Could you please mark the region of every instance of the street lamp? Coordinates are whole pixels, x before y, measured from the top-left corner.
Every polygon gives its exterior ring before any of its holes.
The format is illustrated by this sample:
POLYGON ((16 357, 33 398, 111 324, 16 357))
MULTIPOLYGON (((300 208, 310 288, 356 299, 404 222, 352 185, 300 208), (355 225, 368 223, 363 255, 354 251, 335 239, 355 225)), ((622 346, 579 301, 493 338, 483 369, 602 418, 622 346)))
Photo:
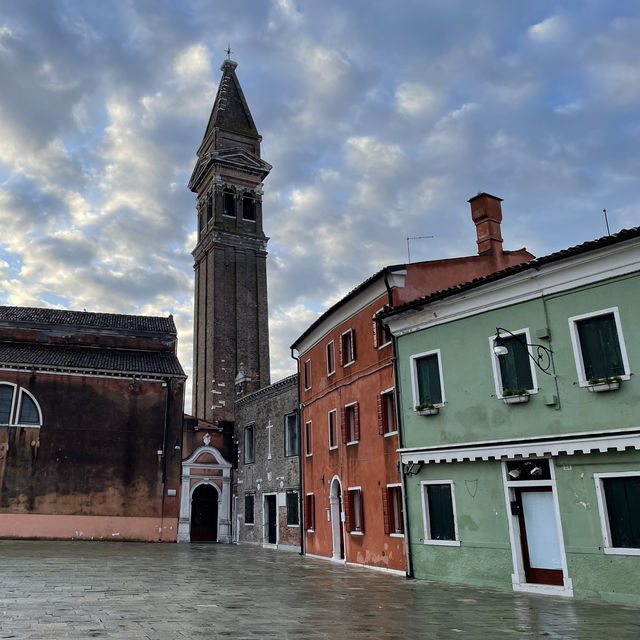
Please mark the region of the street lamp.
POLYGON ((548 375, 554 375, 548 371, 552 364, 552 351, 543 345, 532 343, 523 343, 518 336, 506 329, 502 328, 496 328, 496 337, 494 341, 493 353, 497 356, 504 356, 509 352, 504 339, 500 334, 501 331, 516 339, 515 342, 521 346, 526 352, 540 371, 548 375), (529 351, 528 346, 534 350, 535 356, 529 351))

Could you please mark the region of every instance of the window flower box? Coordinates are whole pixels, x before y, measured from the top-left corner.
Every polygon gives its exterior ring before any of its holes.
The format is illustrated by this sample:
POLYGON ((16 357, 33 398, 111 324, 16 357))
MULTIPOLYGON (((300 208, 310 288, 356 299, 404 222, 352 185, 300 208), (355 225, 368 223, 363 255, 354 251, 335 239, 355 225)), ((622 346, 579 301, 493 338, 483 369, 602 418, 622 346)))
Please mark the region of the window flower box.
POLYGON ((529 392, 525 389, 504 389, 502 395, 503 402, 506 404, 512 404, 525 403, 529 401, 529 392))
POLYGON ((428 416, 437 415, 439 412, 439 407, 435 405, 428 403, 423 403, 416 406, 415 409, 418 414, 422 416, 428 416))
POLYGON ((600 380, 589 380, 588 389, 591 392, 599 393, 600 392, 614 391, 620 388, 620 379, 602 379, 600 380))

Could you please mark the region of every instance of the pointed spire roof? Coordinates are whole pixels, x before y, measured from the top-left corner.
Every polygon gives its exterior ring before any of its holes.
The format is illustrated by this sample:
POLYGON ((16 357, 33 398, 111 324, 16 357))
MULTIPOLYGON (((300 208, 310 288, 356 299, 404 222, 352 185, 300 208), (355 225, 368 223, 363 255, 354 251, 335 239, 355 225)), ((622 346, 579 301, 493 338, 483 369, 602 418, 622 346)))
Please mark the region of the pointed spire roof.
POLYGON ((206 146, 206 142, 210 139, 215 129, 222 129, 254 138, 260 138, 235 72, 238 63, 226 58, 221 66, 222 75, 213 107, 201 146, 201 151, 206 146))

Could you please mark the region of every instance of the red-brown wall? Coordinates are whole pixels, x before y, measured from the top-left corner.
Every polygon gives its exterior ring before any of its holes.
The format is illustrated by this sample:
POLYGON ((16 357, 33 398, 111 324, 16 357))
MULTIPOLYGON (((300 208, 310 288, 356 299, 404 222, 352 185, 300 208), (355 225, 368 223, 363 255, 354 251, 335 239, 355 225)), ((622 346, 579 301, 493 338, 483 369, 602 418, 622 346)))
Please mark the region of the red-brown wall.
POLYGON ((372 317, 386 303, 386 295, 378 298, 349 319, 337 325, 320 341, 300 356, 301 369, 305 360, 311 359, 311 389, 305 391, 301 374, 301 400, 304 406, 301 422, 304 481, 304 494, 313 493, 315 497, 315 528, 313 533, 305 532, 306 553, 331 557, 333 550, 331 522, 327 520, 327 511, 330 507, 330 486, 335 475, 340 479, 344 500, 349 487, 361 486, 364 514, 364 535, 344 533, 346 561, 398 570, 405 569, 404 539, 384 533, 382 487, 402 481, 396 464, 398 443, 397 434, 383 436, 378 433, 377 395, 393 386, 392 349, 391 344, 376 349, 373 342, 372 317), (341 408, 354 401, 359 402, 360 438, 357 444, 344 445, 340 431, 341 408), (338 345, 342 332, 353 328, 356 338, 356 361, 346 367, 340 366, 338 345), (338 448, 329 451, 328 412, 337 408, 338 428, 338 448), (326 344, 334 339, 336 363, 334 375, 326 376, 326 344), (305 423, 311 419, 313 426, 313 451, 311 456, 305 456, 306 436, 305 423))
POLYGON ((184 381, 174 377, 165 387, 162 380, 144 381, 121 378, 6 371, 0 371, 0 381, 15 383, 31 392, 40 405, 43 421, 41 428, 8 426, 0 426, 0 537, 113 537, 144 540, 175 540, 179 510, 181 451, 174 446, 182 442, 182 426, 184 381), (163 483, 163 456, 157 452, 164 449, 166 391, 170 391, 166 438, 166 476, 163 483), (168 496, 168 489, 176 489, 175 496, 168 496))

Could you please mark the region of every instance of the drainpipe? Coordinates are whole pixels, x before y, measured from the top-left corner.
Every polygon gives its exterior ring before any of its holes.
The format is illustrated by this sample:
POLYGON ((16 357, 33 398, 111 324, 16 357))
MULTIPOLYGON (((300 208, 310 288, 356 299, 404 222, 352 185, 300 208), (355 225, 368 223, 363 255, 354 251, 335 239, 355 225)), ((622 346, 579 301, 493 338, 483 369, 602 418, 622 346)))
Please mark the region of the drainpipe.
POLYGON ((290 351, 292 357, 296 362, 296 368, 298 376, 297 387, 298 405, 297 409, 298 417, 298 427, 299 431, 298 438, 299 453, 298 451, 300 488, 299 497, 299 509, 300 531, 301 535, 300 540, 301 548, 300 555, 305 555, 305 549, 304 507, 304 481, 302 457, 302 436, 301 413, 300 390, 300 362, 299 357, 294 355, 293 346, 290 351))
MULTIPOLYGON (((404 540, 406 563, 406 578, 414 578, 413 570, 412 559, 409 540, 410 536, 409 519, 409 515, 407 499, 407 480, 400 456, 398 460, 400 467, 402 483, 403 515, 403 523, 405 534, 404 540)), ((393 363, 394 384, 396 391, 396 401, 395 405, 396 421, 398 432, 398 445, 400 449, 404 446, 402 438, 403 432, 401 419, 400 402, 401 395, 400 380, 398 372, 397 343, 396 335, 392 335, 393 363)))
POLYGON ((162 540, 164 532, 164 510, 166 495, 166 479, 168 435, 168 419, 170 395, 170 379, 165 377, 163 384, 166 388, 165 401, 165 406, 163 432, 163 444, 162 467, 162 488, 161 511, 161 530, 159 539, 162 540))
MULTIPOLYGON (((400 457, 399 460, 402 483, 403 515, 403 524, 405 533, 404 544, 405 548, 406 572, 407 577, 414 577, 413 572, 412 559, 409 542, 409 519, 407 503, 407 486, 406 478, 400 457)), ((397 351, 397 343, 396 336, 392 334, 392 353, 394 384, 396 392, 395 413, 398 436, 398 444, 399 448, 403 448, 402 435, 401 412, 399 407, 401 394, 398 370, 397 351)), ((387 292, 387 299, 389 308, 393 306, 393 300, 392 289, 388 280, 389 270, 386 266, 383 270, 383 276, 384 282, 387 292)))

